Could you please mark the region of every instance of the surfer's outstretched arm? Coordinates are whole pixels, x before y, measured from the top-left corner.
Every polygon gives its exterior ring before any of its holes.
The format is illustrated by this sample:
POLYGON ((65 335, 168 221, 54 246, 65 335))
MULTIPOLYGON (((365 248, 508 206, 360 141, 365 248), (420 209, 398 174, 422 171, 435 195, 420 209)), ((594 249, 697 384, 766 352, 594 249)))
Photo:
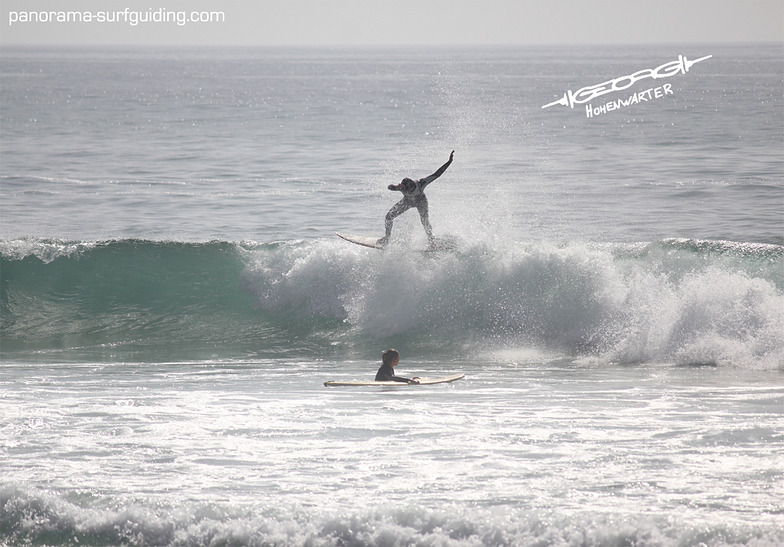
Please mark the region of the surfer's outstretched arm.
POLYGON ((420 180, 420 182, 423 186, 428 184, 436 179, 442 175, 453 161, 454 150, 450 154, 449 160, 443 165, 434 173, 420 180))

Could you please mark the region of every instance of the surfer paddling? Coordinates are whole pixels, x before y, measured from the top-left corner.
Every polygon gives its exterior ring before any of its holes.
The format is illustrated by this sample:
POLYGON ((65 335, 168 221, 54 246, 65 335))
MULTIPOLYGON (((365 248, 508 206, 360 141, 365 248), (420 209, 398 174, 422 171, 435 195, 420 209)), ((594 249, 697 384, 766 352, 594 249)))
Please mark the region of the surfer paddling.
POLYGON ((404 178, 399 185, 389 185, 388 189, 392 191, 399 191, 403 193, 403 198, 388 211, 385 218, 385 236, 379 239, 377 243, 383 246, 388 242, 391 235, 394 219, 411 208, 416 207, 419 213, 421 222, 427 235, 430 244, 434 245, 435 241, 428 215, 428 202, 424 192, 425 187, 442 175, 453 161, 454 150, 452 151, 448 161, 433 174, 418 180, 413 180, 409 178, 404 178))
POLYGON ((407 378, 396 376, 393 369, 399 364, 400 359, 400 355, 398 351, 394 349, 388 349, 382 353, 382 364, 377 373, 374 381, 391 381, 402 382, 412 384, 419 384, 419 377, 407 378))

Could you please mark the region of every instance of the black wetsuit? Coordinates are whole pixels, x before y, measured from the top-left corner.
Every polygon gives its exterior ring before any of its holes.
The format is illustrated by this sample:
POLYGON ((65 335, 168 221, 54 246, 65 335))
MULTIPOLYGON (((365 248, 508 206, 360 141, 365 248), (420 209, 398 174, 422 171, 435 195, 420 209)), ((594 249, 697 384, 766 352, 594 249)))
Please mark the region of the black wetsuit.
POLYGON ((429 240, 433 240, 432 228, 429 222, 428 209, 428 202, 424 192, 425 187, 442 175, 452 162, 452 158, 450 155, 450 159, 433 174, 418 180, 405 179, 399 186, 390 185, 389 189, 395 191, 401 191, 404 197, 390 209, 385 218, 385 232, 384 241, 388 240, 391 234, 394 219, 411 208, 416 207, 420 215, 420 218, 429 240))
POLYGON ((403 382, 407 383, 411 381, 409 378, 400 377, 395 375, 394 371, 392 366, 386 364, 382 364, 377 373, 374 381, 390 381, 403 382))

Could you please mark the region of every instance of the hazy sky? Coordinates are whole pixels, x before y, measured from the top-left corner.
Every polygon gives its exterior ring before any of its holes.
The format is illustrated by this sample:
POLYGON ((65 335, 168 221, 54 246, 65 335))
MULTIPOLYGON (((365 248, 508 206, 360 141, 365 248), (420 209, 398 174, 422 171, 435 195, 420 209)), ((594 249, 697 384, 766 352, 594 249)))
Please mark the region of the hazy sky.
POLYGON ((753 42, 784 41, 784 0, 773 0, 0 0, 0 44, 219 44, 232 45, 521 44, 611 44, 753 42), (76 16, 62 12, 89 12, 89 17, 120 22, 64 22, 56 19, 76 16), (212 22, 184 22, 195 10, 200 17, 210 18, 209 12, 220 12, 212 22), (144 22, 144 19, 170 17, 170 22, 144 22))

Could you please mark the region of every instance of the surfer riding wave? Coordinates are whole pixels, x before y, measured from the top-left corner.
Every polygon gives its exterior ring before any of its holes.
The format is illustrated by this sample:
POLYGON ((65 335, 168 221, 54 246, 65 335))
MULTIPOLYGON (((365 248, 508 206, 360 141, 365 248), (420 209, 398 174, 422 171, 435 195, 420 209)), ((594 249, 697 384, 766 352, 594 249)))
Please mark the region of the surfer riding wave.
POLYGON ((403 193, 403 198, 388 211, 385 218, 385 236, 378 240, 378 245, 384 245, 388 242, 391 235, 394 219, 401 214, 414 207, 418 210, 422 224, 432 246, 435 242, 428 214, 428 202, 424 192, 425 187, 442 175, 453 161, 454 150, 452 151, 448 161, 434 173, 426 177, 416 180, 405 178, 397 185, 389 185, 388 189, 392 191, 399 191, 403 193))

